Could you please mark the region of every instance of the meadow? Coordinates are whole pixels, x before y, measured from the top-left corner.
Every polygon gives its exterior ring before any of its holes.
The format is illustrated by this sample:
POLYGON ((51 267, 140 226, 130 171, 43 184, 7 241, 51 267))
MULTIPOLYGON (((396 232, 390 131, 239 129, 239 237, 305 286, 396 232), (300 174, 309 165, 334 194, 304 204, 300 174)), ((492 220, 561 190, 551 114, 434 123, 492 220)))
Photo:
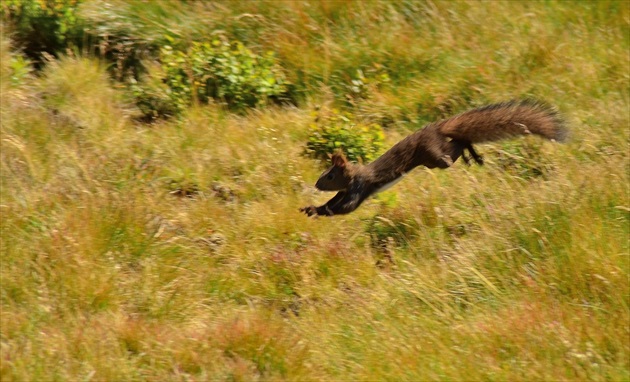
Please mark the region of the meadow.
POLYGON ((0 380, 5 381, 374 381, 475 380, 498 381, 630 381, 630 3, 623 1, 298 1, 145 2, 114 0, 59 1, 72 17, 60 35, 42 37, 18 22, 10 2, 35 6, 46 2, 12 0, 4 4, 0 45, 0 260, 0 380), (559 108, 571 132, 564 144, 528 137, 478 146, 485 166, 457 164, 447 170, 418 168, 390 190, 367 201, 351 215, 308 219, 298 208, 327 201, 331 196, 312 187, 327 163, 304 153, 317 116, 342 110, 359 123, 382 125, 385 149, 425 124, 484 104, 522 98, 540 99, 559 108), (240 42, 257 55, 272 51, 288 86, 282 97, 244 105, 246 98, 200 99, 194 93, 186 104, 164 94, 163 46, 186 46, 219 38, 240 42), (46 54, 31 57, 33 41, 45 41, 46 54))

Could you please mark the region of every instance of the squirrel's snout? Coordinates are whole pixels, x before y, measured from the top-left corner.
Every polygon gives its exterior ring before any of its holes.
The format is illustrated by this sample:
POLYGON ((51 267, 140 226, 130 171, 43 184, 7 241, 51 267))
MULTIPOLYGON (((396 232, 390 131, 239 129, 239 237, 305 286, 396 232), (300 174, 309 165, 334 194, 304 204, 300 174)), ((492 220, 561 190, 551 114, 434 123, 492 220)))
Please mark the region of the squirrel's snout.
POLYGON ((330 191, 322 181, 317 181, 315 185, 316 188, 321 191, 330 191))

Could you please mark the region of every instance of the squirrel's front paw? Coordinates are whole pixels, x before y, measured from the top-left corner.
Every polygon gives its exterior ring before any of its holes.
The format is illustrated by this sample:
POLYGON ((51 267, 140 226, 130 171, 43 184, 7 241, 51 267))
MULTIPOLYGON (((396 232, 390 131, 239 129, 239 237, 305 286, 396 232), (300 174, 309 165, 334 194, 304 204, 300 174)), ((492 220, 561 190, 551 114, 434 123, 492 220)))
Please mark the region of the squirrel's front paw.
POLYGON ((318 215, 317 210, 318 209, 314 206, 312 205, 302 208, 300 208, 300 212, 303 212, 309 216, 318 215))

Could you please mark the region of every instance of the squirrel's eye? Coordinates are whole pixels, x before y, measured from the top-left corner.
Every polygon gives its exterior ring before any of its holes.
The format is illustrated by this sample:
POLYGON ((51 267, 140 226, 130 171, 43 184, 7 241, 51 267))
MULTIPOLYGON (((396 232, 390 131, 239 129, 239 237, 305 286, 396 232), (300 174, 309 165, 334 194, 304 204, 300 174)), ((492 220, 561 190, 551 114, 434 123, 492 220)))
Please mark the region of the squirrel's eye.
POLYGON ((328 179, 326 180, 332 180, 334 178, 334 174, 330 173, 329 173, 326 178, 328 179))

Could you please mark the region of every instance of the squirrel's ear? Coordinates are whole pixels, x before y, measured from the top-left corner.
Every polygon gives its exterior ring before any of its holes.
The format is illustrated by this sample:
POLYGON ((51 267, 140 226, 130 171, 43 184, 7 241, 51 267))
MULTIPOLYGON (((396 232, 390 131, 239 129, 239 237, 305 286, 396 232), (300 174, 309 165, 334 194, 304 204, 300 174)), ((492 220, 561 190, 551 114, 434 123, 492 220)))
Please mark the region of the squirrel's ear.
POLYGON ((347 160, 343 153, 337 152, 332 155, 331 159, 333 166, 342 167, 342 168, 346 166, 347 162, 347 160))

